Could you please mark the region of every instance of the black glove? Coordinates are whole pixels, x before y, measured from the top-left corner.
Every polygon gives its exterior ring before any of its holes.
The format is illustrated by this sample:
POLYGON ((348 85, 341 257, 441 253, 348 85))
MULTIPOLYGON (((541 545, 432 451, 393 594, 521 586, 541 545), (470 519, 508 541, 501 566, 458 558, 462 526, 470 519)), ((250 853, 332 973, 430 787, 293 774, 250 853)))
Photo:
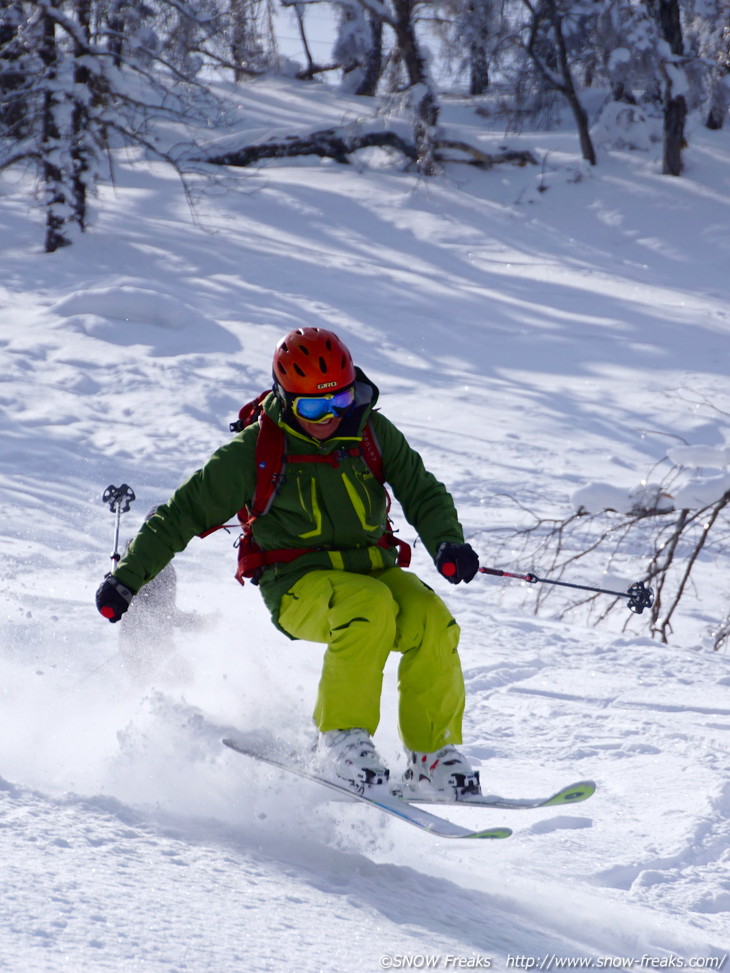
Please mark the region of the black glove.
POLYGON ((437 569, 450 583, 455 584, 462 582, 469 583, 477 573, 479 566, 478 555, 468 543, 453 543, 445 542, 439 547, 435 563, 437 569))
POLYGON ((120 582, 113 575, 108 574, 96 592, 96 603, 98 611, 112 623, 118 622, 127 610, 132 599, 136 593, 131 589, 120 582))

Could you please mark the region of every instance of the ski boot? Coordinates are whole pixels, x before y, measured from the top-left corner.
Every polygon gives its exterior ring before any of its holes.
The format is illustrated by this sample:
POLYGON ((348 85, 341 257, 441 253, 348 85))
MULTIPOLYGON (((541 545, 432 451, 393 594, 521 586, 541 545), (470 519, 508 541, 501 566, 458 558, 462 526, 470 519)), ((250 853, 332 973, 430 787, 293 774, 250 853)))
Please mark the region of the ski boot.
POLYGON ((318 750, 322 758, 322 768, 324 772, 332 773, 346 781, 356 790, 361 793, 367 788, 388 785, 389 771, 384 762, 377 752, 370 736, 366 730, 359 728, 328 731, 320 734, 318 750))
POLYGON ((402 788, 404 795, 432 796, 458 800, 481 794, 479 772, 473 769, 467 759, 452 745, 448 745, 433 753, 407 751, 408 766, 403 775, 402 788))

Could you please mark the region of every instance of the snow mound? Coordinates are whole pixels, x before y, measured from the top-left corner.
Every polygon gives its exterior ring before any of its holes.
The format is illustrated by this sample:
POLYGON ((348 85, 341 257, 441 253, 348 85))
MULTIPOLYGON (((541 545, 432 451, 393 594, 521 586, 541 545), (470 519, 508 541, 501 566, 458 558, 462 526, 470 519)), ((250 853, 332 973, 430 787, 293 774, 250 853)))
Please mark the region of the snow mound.
POLYGON ((158 285, 154 287, 125 282, 103 287, 94 287, 72 293, 53 304, 50 311, 63 320, 62 328, 115 344, 124 346, 145 345, 161 352, 181 354, 197 351, 236 352, 240 346, 216 321, 193 306, 158 285), (170 338, 169 332, 176 332, 177 340, 170 338))
POLYGON ((622 488, 606 482, 590 482, 573 492, 571 499, 574 510, 586 513, 597 513, 603 511, 609 511, 625 514, 634 514, 644 511, 663 512, 672 510, 676 505, 660 484, 648 483, 631 488, 622 488))

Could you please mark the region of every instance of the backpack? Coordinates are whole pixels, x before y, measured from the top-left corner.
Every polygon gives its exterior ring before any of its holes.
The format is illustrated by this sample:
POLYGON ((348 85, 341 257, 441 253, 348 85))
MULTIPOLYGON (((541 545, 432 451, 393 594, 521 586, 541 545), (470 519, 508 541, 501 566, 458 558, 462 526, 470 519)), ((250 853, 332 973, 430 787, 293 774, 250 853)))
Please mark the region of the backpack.
MULTIPOLYGON (((264 412, 263 403, 272 390, 265 390, 239 410, 238 419, 229 425, 231 433, 238 433, 256 422, 260 424, 255 453, 257 478, 251 505, 242 507, 237 516, 243 530, 235 545, 238 553, 236 579, 242 586, 248 578, 256 585, 265 566, 277 563, 288 563, 300 556, 313 553, 317 548, 297 548, 263 551, 254 541, 252 529, 257 518, 267 514, 283 481, 287 462, 323 462, 334 466, 338 464, 338 454, 318 455, 294 455, 285 453, 285 432, 264 412)), ((370 421, 367 422, 360 445, 344 450, 345 455, 355 456, 361 455, 380 484, 384 486, 382 455, 370 421)), ((379 546, 398 549, 397 565, 408 568, 411 558, 411 547, 405 542, 395 537, 390 519, 388 516, 386 530, 378 542, 379 546)), ((203 533, 202 538, 221 528, 215 527, 203 533)), ((390 497, 386 489, 387 509, 390 510, 390 497)))

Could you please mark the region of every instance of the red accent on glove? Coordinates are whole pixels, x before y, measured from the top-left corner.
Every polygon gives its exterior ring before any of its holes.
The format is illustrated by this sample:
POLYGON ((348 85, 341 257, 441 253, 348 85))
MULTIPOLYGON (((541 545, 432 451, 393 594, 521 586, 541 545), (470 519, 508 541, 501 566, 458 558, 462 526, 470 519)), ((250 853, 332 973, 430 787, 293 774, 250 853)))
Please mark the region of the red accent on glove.
POLYGON ((456 566, 454 562, 446 562, 441 566, 441 571, 442 575, 446 577, 450 577, 455 575, 457 570, 456 566))
POLYGON ((108 619, 114 618, 116 614, 115 609, 111 606, 107 605, 100 608, 99 611, 102 616, 108 619))

